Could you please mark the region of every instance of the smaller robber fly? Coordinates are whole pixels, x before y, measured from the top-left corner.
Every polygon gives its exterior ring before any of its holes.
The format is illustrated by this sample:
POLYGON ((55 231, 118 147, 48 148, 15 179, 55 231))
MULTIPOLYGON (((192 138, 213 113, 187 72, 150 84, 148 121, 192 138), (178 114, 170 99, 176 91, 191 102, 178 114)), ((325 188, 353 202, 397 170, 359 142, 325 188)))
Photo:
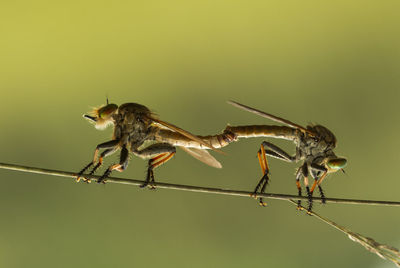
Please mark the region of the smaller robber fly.
MULTIPOLYGON (((312 196, 316 187, 318 187, 323 203, 325 203, 325 197, 321 185, 322 182, 329 173, 333 173, 343 169, 348 161, 344 158, 337 157, 333 151, 336 146, 336 139, 333 133, 326 128, 320 125, 309 125, 305 128, 301 126, 284 119, 261 111, 233 101, 228 101, 228 103, 234 106, 280 123, 286 124, 288 126, 259 125, 245 126, 227 126, 224 133, 234 133, 235 140, 239 138, 264 137, 270 137, 284 139, 293 141, 296 146, 296 153, 292 156, 277 146, 267 141, 262 142, 261 147, 257 154, 263 175, 261 179, 255 188, 253 195, 256 199, 258 193, 264 193, 269 180, 269 168, 266 155, 288 162, 294 162, 303 161, 303 163, 298 169, 296 173, 296 184, 298 191, 298 196, 302 195, 300 180, 303 179, 306 188, 308 199, 308 211, 312 210, 312 196), (313 185, 309 188, 308 179, 311 176, 314 180, 313 185)), ((265 206, 262 198, 259 198, 260 205, 265 206)), ((298 204, 298 209, 302 205, 299 199, 298 204)))
POLYGON ((226 132, 212 136, 196 136, 172 124, 159 119, 146 107, 140 104, 134 103, 126 103, 119 106, 115 104, 109 104, 107 99, 107 104, 99 108, 96 108, 84 117, 94 124, 97 129, 104 129, 111 124, 114 127, 112 139, 106 142, 97 145, 94 154, 93 160, 80 171, 77 176, 77 182, 82 176, 87 183, 91 181, 85 178, 84 172, 91 168, 89 175, 94 174, 102 164, 104 158, 120 150, 120 159, 119 163, 110 165, 98 180, 99 183, 104 182, 110 175, 113 170, 122 171, 126 169, 128 165, 130 153, 148 160, 147 174, 145 182, 141 187, 150 186, 153 188, 155 183, 153 170, 171 159, 176 154, 176 147, 179 147, 197 159, 215 168, 222 168, 221 164, 206 150, 209 149, 222 153, 218 148, 228 145, 234 138, 233 134, 226 132), (99 156, 100 149, 102 151, 99 156))

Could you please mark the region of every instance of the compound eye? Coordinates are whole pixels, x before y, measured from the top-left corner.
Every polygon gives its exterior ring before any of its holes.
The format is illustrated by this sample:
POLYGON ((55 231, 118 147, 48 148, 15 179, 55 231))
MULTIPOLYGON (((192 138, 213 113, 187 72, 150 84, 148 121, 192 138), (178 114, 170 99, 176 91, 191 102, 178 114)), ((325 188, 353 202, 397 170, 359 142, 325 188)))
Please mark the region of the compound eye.
POLYGON ((103 107, 102 107, 97 111, 98 115, 99 118, 104 119, 109 118, 118 108, 119 107, 115 104, 109 104, 103 107))
POLYGON ((339 169, 343 169, 347 164, 347 160, 344 158, 336 158, 328 160, 327 165, 329 168, 339 170, 339 169))

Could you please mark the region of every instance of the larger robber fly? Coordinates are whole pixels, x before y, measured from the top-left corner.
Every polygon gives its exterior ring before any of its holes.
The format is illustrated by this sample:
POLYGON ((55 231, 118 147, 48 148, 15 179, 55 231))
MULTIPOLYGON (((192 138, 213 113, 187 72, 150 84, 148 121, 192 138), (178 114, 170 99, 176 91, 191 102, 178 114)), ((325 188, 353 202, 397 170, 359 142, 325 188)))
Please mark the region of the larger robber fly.
MULTIPOLYGON (((225 133, 233 133, 236 139, 240 138, 263 137, 271 137, 289 140, 294 142, 296 146, 296 153, 292 156, 277 146, 267 141, 262 142, 261 147, 257 154, 263 175, 256 187, 252 196, 257 197, 258 192, 263 194, 269 181, 269 168, 266 156, 268 156, 289 162, 295 162, 302 161, 302 165, 298 169, 296 173, 296 184, 298 191, 298 196, 302 195, 300 180, 303 179, 306 189, 309 203, 308 208, 310 212, 312 208, 312 195, 315 188, 318 187, 323 202, 325 202, 325 197, 322 189, 321 184, 328 174, 342 170, 346 166, 347 162, 345 158, 337 157, 333 151, 335 149, 337 141, 333 133, 325 127, 320 125, 309 125, 305 128, 301 126, 284 119, 261 111, 233 101, 227 102, 237 107, 280 123, 286 124, 288 126, 259 125, 245 126, 229 126, 225 129, 225 133), (312 177, 314 181, 310 189, 308 182, 308 177, 312 177)), ((265 205, 261 197, 260 204, 265 205)), ((298 204, 300 208, 300 200, 298 204)))
POLYGON ((134 155, 145 159, 149 159, 148 163, 146 180, 142 187, 149 185, 154 188, 154 169, 171 159, 176 154, 176 146, 181 148, 197 159, 213 167, 221 168, 221 164, 210 154, 205 150, 210 149, 220 152, 217 148, 223 147, 229 144, 234 138, 230 133, 225 133, 212 136, 196 136, 172 124, 159 119, 146 107, 140 104, 134 103, 126 103, 119 106, 115 104, 109 104, 107 99, 107 104, 99 108, 96 108, 84 117, 95 124, 95 128, 103 129, 110 125, 114 127, 112 139, 106 142, 97 145, 94 153, 93 160, 80 171, 77 176, 78 181, 82 176, 86 181, 90 181, 85 178, 84 172, 90 169, 89 175, 94 174, 102 164, 104 158, 120 150, 120 159, 118 163, 109 166, 98 180, 98 182, 104 182, 110 175, 113 170, 122 171, 126 169, 128 165, 130 152, 134 155))

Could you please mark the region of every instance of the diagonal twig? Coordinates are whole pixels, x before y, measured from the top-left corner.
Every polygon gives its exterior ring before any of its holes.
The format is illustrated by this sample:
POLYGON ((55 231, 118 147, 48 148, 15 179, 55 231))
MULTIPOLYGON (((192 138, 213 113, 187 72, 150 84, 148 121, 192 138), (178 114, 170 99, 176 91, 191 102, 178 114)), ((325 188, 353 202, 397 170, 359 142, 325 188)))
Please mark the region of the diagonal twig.
MULTIPOLYGON (((385 244, 381 244, 373 239, 365 236, 361 234, 353 232, 346 228, 320 215, 313 211, 307 211, 307 213, 313 216, 347 235, 349 239, 360 244, 366 249, 371 252, 374 253, 383 259, 391 261, 399 267, 400 267, 400 251, 396 248, 385 244)), ((297 206, 299 206, 297 202, 293 200, 287 200, 297 206)), ((300 206, 300 209, 306 211, 306 208, 300 206)))

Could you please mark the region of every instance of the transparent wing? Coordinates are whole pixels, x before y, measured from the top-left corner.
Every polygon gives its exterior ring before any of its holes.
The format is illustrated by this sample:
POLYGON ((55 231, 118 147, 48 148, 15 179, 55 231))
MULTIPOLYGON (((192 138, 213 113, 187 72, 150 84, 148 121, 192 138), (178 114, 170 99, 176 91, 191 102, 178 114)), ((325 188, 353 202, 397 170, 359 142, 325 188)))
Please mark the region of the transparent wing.
POLYGON ((180 147, 183 150, 189 154, 193 157, 202 162, 212 167, 218 168, 222 168, 222 167, 221 163, 212 156, 208 151, 201 149, 194 148, 180 147))
POLYGON ((234 101, 226 101, 230 104, 234 106, 249 112, 251 112, 260 116, 273 120, 273 121, 285 124, 291 127, 297 128, 303 131, 315 136, 315 133, 301 126, 290 121, 273 115, 259 110, 245 105, 239 103, 234 101))
POLYGON ((156 122, 151 123, 162 129, 171 130, 170 128, 166 127, 166 126, 156 122))
POLYGON ((172 124, 161 120, 156 118, 151 117, 150 119, 157 123, 162 125, 185 136, 194 141, 198 142, 203 145, 219 153, 224 154, 226 154, 224 152, 220 150, 215 148, 210 144, 206 142, 197 136, 172 124))

